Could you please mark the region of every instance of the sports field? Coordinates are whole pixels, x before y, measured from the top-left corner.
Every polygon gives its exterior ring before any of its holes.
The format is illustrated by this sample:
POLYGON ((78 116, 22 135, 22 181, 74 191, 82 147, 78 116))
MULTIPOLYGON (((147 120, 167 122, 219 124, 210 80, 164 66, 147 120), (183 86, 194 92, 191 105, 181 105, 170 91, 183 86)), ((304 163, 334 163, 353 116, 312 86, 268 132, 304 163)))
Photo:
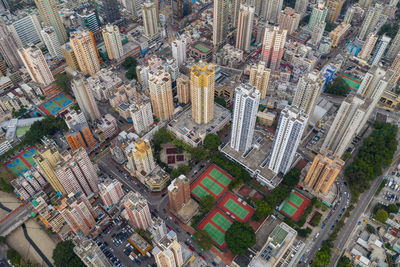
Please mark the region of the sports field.
POLYGON ((30 168, 35 166, 34 160, 33 159, 33 155, 37 153, 36 147, 32 147, 22 152, 12 159, 12 160, 5 164, 8 169, 15 174, 18 175, 24 172, 29 170, 30 168))
POLYGON ((195 45, 195 48, 202 52, 203 53, 208 53, 211 49, 211 48, 204 44, 200 43, 199 43, 195 45))
POLYGON ((227 190, 230 183, 233 179, 229 174, 215 164, 213 164, 205 170, 191 185, 191 192, 193 196, 197 199, 199 199, 205 195, 209 194, 215 197, 216 201, 217 200, 222 197, 227 190))
POLYGON ((225 249, 226 245, 225 240, 225 234, 232 224, 233 220, 216 207, 210 211, 210 212, 202 221, 197 227, 198 230, 205 230, 210 236, 214 242, 216 246, 217 246, 221 249, 225 249))
POLYGON ((232 192, 228 191, 218 204, 218 207, 223 211, 233 215, 237 221, 243 222, 247 222, 251 217, 254 214, 255 210, 250 206, 234 194, 232 192))
POLYGON ((342 74, 342 77, 344 81, 348 84, 352 91, 357 92, 361 83, 361 81, 356 78, 353 77, 347 74, 342 74))
POLYGON ((292 191, 289 197, 289 198, 284 204, 281 209, 281 212, 295 221, 298 221, 303 214, 305 210, 309 205, 312 202, 304 196, 300 194, 300 193, 296 191, 292 191))
POLYGON ((54 115, 56 114, 67 107, 74 102, 73 101, 69 96, 68 96, 62 93, 60 93, 60 94, 56 96, 48 101, 44 103, 39 106, 39 109, 47 115, 54 115))

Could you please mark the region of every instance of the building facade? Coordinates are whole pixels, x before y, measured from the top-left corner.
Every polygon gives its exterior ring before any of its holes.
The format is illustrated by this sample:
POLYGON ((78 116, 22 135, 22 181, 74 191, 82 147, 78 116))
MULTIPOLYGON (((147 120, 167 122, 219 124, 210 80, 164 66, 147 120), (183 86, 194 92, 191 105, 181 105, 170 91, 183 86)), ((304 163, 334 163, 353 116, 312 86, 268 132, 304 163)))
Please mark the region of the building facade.
POLYGON ((266 66, 272 70, 275 70, 279 68, 280 61, 283 55, 283 51, 286 41, 287 30, 282 30, 276 26, 268 26, 265 30, 263 45, 262 50, 262 59, 266 64, 266 66))
POLYGON ((60 60, 63 59, 63 54, 62 52, 60 43, 56 33, 54 29, 50 26, 46 27, 41 30, 41 35, 46 46, 51 56, 56 58, 60 60))
POLYGON ((266 63, 261 61, 258 65, 253 65, 250 70, 250 74, 249 83, 254 86, 259 90, 261 99, 265 99, 267 94, 271 71, 270 69, 266 68, 265 64, 266 63))
POLYGON ((88 84, 87 80, 81 74, 77 74, 73 79, 71 83, 71 87, 74 94, 79 105, 87 120, 96 121, 94 120, 100 119, 101 115, 91 89, 88 84))
POLYGON ((288 31, 287 32, 287 34, 290 34, 297 30, 298 27, 300 22, 301 16, 300 14, 295 12, 292 8, 288 7, 281 11, 278 18, 278 22, 280 29, 288 31))
POLYGON ((325 22, 326 17, 327 13, 327 9, 325 6, 324 2, 320 1, 319 1, 315 7, 313 8, 309 22, 307 28, 311 31, 313 30, 315 26, 320 24, 321 23, 325 22))
POLYGON ((109 208, 119 203, 120 199, 124 196, 124 191, 123 193, 122 184, 117 180, 115 179, 111 180, 109 179, 104 182, 99 184, 99 195, 103 202, 106 207, 109 208))
POLYGON ((149 206, 147 200, 141 195, 137 192, 131 191, 123 197, 122 202, 127 213, 129 220, 135 228, 146 230, 152 223, 149 206))
POLYGON ((149 86, 150 98, 153 111, 156 117, 157 117, 161 120, 165 120, 171 118, 174 112, 174 106, 172 92, 172 86, 171 75, 165 70, 160 68, 150 73, 151 77, 148 82, 149 86))
POLYGON ((186 104, 190 102, 190 81, 189 77, 183 74, 180 74, 176 82, 177 82, 177 90, 178 102, 181 103, 186 104))
POLYGON ((236 45, 235 47, 239 49, 244 51, 248 51, 250 49, 252 30, 253 26, 254 14, 254 6, 253 6, 246 4, 241 4, 238 16, 238 21, 236 37, 236 45))
POLYGON ((111 60, 117 60, 121 58, 124 54, 124 53, 122 45, 121 37, 119 29, 117 25, 111 26, 113 25, 108 24, 103 28, 102 33, 104 41, 105 46, 107 51, 108 58, 111 60))
POLYGON ((86 75, 95 75, 100 69, 100 65, 97 50, 95 45, 93 36, 91 32, 86 30, 81 30, 83 31, 78 31, 71 34, 70 43, 75 55, 75 57, 79 66, 80 71, 86 75))
POLYGON ((147 38, 151 39, 155 37, 159 34, 159 27, 158 23, 157 12, 154 2, 153 2, 149 0, 144 2, 142 12, 143 21, 144 25, 144 34, 147 38))
POLYGON ((222 45, 225 41, 228 32, 229 8, 230 1, 226 0, 214 0, 213 17, 213 43, 214 47, 218 47, 222 45))
POLYGON ((169 205, 170 209, 175 212, 177 213, 181 208, 191 200, 190 193, 190 180, 184 175, 180 175, 180 176, 174 179, 168 187, 169 205))

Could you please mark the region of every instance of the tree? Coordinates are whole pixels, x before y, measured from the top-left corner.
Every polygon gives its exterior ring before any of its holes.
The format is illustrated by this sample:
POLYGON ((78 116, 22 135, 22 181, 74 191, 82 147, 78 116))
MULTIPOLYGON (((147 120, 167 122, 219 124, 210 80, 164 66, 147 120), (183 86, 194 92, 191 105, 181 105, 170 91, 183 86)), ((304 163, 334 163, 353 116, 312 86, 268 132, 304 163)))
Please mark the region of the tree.
POLYGON ((204 214, 211 210, 214 207, 215 199, 212 195, 206 195, 201 198, 200 198, 199 202, 201 207, 200 212, 204 214))
POLYGON ((85 265, 80 259, 73 251, 74 245, 72 241, 68 240, 69 241, 58 242, 53 252, 53 253, 52 257, 54 261, 55 266, 58 267, 85 267, 85 265))
POLYGON ((383 223, 388 219, 388 213, 383 209, 379 209, 376 213, 374 217, 377 221, 379 221, 383 223))
POLYGON ((153 138, 153 142, 155 145, 159 145, 167 143, 172 141, 174 139, 170 136, 172 135, 164 128, 162 128, 158 130, 158 131, 154 133, 153 138))
POLYGON ((396 205, 392 203, 393 204, 389 204, 388 207, 387 206, 389 212, 392 213, 396 213, 398 212, 398 208, 397 205, 396 205))
POLYGON ((74 103, 71 107, 72 110, 79 111, 80 109, 80 107, 78 103, 74 103))
POLYGON ((137 80, 137 78, 136 67, 130 67, 126 73, 125 72, 125 77, 130 80, 134 79, 137 80))
POLYGON ((242 254, 246 253, 249 247, 255 246, 256 240, 256 236, 254 231, 252 227, 245 223, 241 222, 235 221, 226 232, 225 236, 225 240, 227 244, 228 249, 235 255, 242 254))
POLYGON ((215 103, 216 103, 224 107, 226 107, 226 102, 224 98, 222 97, 215 97, 215 103))
POLYGON ((69 94, 70 92, 71 83, 71 79, 68 77, 66 73, 60 73, 55 76, 56 84, 62 91, 69 94))
POLYGON ((256 208, 256 210, 253 216, 253 218, 255 221, 259 221, 269 215, 273 213, 273 209, 267 202, 260 200, 255 200, 256 208))
POLYGON ((208 156, 208 152, 201 147, 196 147, 192 149, 191 148, 190 155, 191 153, 191 158, 192 162, 196 162, 195 163, 206 159, 208 156))
POLYGON ((327 266, 330 264, 330 260, 331 256, 330 250, 327 246, 323 246, 316 254, 314 262, 315 267, 316 266, 327 266))
POLYGON ((335 28, 335 24, 330 22, 326 22, 326 24, 325 31, 330 32, 335 28))
POLYGON ((350 87, 344 80, 343 78, 339 76, 330 83, 327 84, 326 89, 326 93, 337 95, 346 96, 349 92, 351 88, 350 87))
POLYGON ((217 134, 207 134, 204 140, 204 147, 210 150, 216 150, 221 143, 221 141, 217 134))
POLYGON ((347 257, 343 256, 339 259, 337 266, 338 267, 351 267, 351 265, 350 261, 347 257))
POLYGON ((128 69, 132 67, 133 65, 136 69, 137 63, 137 62, 135 58, 131 57, 127 57, 123 63, 122 62, 122 66, 126 69, 128 69))
POLYGON ((366 226, 366 230, 370 233, 375 233, 376 231, 374 227, 372 225, 368 224, 366 226))
POLYGON ((198 230, 194 235, 196 243, 204 250, 210 250, 212 246, 212 240, 210 236, 207 232, 203 230, 198 230))
POLYGON ((301 171, 299 170, 301 169, 293 168, 283 177, 284 183, 291 187, 295 186, 299 183, 300 175, 301 171))
POLYGON ((184 166, 179 166, 178 168, 174 168, 171 172, 171 178, 173 179, 181 175, 181 174, 185 174, 189 172, 190 171, 190 167, 186 165, 182 165, 184 166))

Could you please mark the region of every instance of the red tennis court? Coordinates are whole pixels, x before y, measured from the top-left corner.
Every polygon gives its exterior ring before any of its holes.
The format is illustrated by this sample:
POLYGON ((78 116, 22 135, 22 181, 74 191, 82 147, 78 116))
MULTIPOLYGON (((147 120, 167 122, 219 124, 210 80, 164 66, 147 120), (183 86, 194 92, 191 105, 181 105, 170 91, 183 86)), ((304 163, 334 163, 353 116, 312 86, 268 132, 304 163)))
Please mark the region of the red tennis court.
POLYGON ((226 248, 225 235, 226 232, 229 228, 233 222, 233 220, 223 212, 216 207, 210 211, 210 212, 197 227, 198 230, 205 230, 210 236, 214 242, 216 246, 223 250, 226 248))
POLYGON ((210 194, 215 197, 216 201, 223 196, 226 191, 228 190, 228 186, 233 179, 234 178, 225 171, 216 165, 212 163, 191 185, 191 192, 193 196, 197 199, 203 198, 202 197, 207 194, 210 194))
POLYGON ((293 193, 292 191, 289 198, 283 206, 281 210, 281 212, 295 221, 299 220, 303 214, 306 208, 310 205, 311 201, 307 198, 295 190, 293 193))
POLYGON ((222 211, 227 212, 235 217, 236 220, 240 222, 246 222, 251 218, 255 211, 252 207, 247 204, 245 204, 244 200, 242 200, 231 192, 229 191, 228 191, 218 204, 218 206, 222 211))

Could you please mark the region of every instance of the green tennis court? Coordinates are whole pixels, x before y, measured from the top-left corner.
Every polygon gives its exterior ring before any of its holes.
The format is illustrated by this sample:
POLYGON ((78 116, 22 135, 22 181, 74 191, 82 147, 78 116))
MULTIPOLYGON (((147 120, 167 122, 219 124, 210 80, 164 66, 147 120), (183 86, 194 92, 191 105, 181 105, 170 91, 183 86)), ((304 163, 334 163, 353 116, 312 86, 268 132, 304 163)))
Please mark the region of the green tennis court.
POLYGON ((225 217, 221 214, 219 213, 217 213, 213 216, 212 221, 224 230, 227 231, 232 224, 232 222, 230 221, 225 217))
POLYGON ((233 213, 240 218, 243 219, 247 216, 249 212, 248 211, 233 200, 231 199, 229 199, 225 204, 224 206, 233 213))
POLYGON ((304 200, 304 199, 299 196, 295 193, 292 192, 290 196, 289 201, 293 203, 296 207, 300 207, 304 200))
POLYGON ((297 210, 294 206, 287 202, 286 202, 282 208, 283 211, 290 216, 293 216, 294 214, 297 210))
POLYGON ((219 185, 208 177, 205 177, 201 182, 202 186, 203 185, 213 193, 217 196, 219 195, 224 188, 219 185))
POLYGON ((207 225, 202 229, 204 230, 208 233, 213 240, 220 245, 221 245, 225 242, 224 235, 224 234, 213 225, 211 223, 207 223, 207 225))
POLYGON ((349 86, 353 91, 357 91, 358 90, 361 83, 361 81, 356 78, 346 74, 343 74, 342 77, 343 79, 349 86))
POLYGON ((199 185, 195 187, 192 191, 193 195, 194 194, 201 199, 203 197, 207 195, 209 195, 209 193, 203 188, 199 185))
POLYGON ((227 186, 228 186, 231 181, 231 179, 217 169, 215 167, 209 174, 210 176, 222 184, 222 185, 227 186))

